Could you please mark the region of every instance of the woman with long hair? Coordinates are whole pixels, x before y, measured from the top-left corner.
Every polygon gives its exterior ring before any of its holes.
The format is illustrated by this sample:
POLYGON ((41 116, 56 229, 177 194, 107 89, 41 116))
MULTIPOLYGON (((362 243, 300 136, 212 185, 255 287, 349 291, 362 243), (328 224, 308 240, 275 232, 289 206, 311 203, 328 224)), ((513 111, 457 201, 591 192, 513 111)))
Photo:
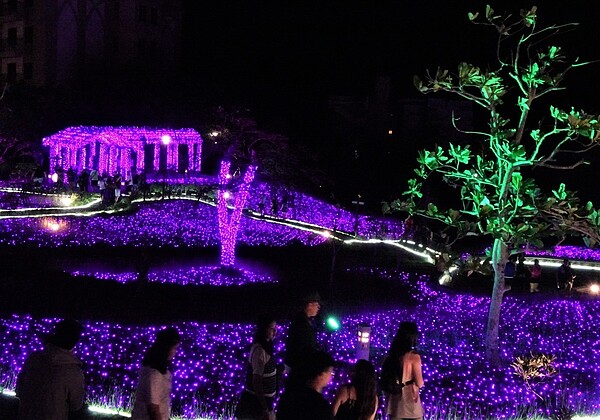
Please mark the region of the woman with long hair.
POLYGON ((155 341, 146 352, 142 362, 132 415, 132 420, 166 420, 170 418, 172 377, 169 365, 176 353, 181 339, 179 332, 175 328, 169 327, 158 332, 155 341))
POLYGON ((351 379, 350 384, 340 386, 337 391, 333 407, 333 414, 336 420, 373 420, 375 416, 378 406, 377 385, 375 370, 372 364, 366 360, 358 360, 354 366, 350 375, 351 379))
POLYGON ((259 419, 263 420, 274 418, 273 405, 277 390, 277 366, 274 354, 274 345, 273 340, 276 334, 277 326, 272 316, 264 315, 258 319, 247 361, 245 387, 235 411, 235 419, 259 419))
POLYGON ((418 326, 412 322, 402 322, 393 340, 382 370, 382 378, 385 372, 394 372, 397 386, 393 390, 383 384, 386 406, 386 412, 391 420, 421 420, 424 414, 419 394, 420 388, 424 385, 422 373, 421 356, 415 351, 418 335, 418 326))

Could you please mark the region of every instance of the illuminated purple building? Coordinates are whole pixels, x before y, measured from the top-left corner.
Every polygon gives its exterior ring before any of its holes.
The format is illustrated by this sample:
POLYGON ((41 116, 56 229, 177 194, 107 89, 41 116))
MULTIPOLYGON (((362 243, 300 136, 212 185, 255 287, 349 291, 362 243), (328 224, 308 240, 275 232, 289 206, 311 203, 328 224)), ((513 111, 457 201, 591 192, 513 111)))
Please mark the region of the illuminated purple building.
POLYGON ((50 162, 52 167, 73 168, 79 171, 85 168, 96 168, 101 174, 105 171, 111 174, 118 172, 125 174, 126 171, 137 172, 146 172, 165 171, 182 173, 186 171, 199 172, 201 168, 202 138, 195 129, 174 129, 139 127, 113 127, 79 126, 69 127, 53 135, 43 139, 43 145, 49 147, 50 162))

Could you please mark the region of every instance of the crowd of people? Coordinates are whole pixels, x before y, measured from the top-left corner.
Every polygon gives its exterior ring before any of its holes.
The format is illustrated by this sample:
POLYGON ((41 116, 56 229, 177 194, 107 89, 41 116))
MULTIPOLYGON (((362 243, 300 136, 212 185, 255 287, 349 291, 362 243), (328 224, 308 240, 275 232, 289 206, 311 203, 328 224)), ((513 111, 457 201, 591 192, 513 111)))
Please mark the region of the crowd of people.
MULTIPOLYGON (((66 170, 58 166, 53 169, 56 176, 54 183, 57 188, 70 192, 80 192, 82 193, 91 192, 100 194, 104 203, 109 204, 115 203, 120 200, 122 193, 128 194, 138 190, 143 190, 146 184, 145 173, 139 173, 133 169, 125 171, 116 171, 112 175, 105 171, 101 173, 94 168, 90 169, 84 168, 79 172, 71 167, 66 170)), ((33 181, 34 185, 41 186, 46 182, 47 177, 40 165, 35 171, 33 175, 33 181)))
MULTIPOLYGON (((358 360, 351 368, 349 384, 340 385, 331 404, 323 395, 323 391, 329 384, 339 363, 318 344, 315 320, 320 308, 320 296, 312 293, 303 300, 302 308, 291 323, 286 341, 285 364, 278 364, 274 343, 278 326, 273 316, 263 315, 259 317, 246 361, 246 373, 243 389, 233 417, 237 419, 280 420, 334 420, 373 420, 380 407, 379 389, 383 392, 387 417, 391 420, 424 418, 419 394, 423 381, 420 356, 415 349, 419 332, 415 323, 401 322, 382 367, 381 379, 377 376, 375 366, 367 360, 358 360)), ((16 394, 20 401, 19 420, 66 420, 85 409, 85 380, 80 361, 73 352, 82 335, 83 327, 76 320, 66 319, 59 322, 52 333, 46 340, 44 348, 29 355, 17 379, 16 394)), ((182 338, 176 328, 168 327, 157 332, 155 340, 144 354, 139 374, 131 418, 135 420, 166 420, 170 419, 172 381, 171 364, 182 338)))
MULTIPOLYGON (((525 255, 521 253, 516 255, 511 256, 506 264, 504 271, 504 276, 506 284, 511 286, 516 283, 529 283, 529 289, 530 293, 535 293, 540 292, 540 284, 544 281, 543 270, 538 259, 533 259, 533 264, 529 268, 525 263, 525 255)), ((570 292, 573 288, 574 283, 576 276, 569 259, 565 258, 557 270, 555 276, 557 290, 570 292)))

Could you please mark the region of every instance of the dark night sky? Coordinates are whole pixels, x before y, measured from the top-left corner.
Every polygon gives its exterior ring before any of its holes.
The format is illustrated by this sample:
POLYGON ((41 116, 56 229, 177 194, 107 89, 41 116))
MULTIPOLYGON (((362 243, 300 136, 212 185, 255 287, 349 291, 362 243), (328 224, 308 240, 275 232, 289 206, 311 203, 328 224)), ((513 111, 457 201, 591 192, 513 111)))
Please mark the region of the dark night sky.
MULTIPOLYGON (((467 23, 466 12, 484 11, 485 2, 470 0, 432 0, 424 2, 400 0, 360 1, 310 0, 301 2, 236 0, 211 2, 187 0, 185 16, 185 50, 189 52, 188 67, 205 80, 219 85, 225 94, 245 99, 256 106, 282 101, 313 102, 333 94, 370 94, 376 74, 391 75, 397 94, 412 93, 412 75, 438 65, 453 67, 462 60, 486 66, 484 41, 491 40, 491 31, 467 23)), ((538 1, 540 23, 581 22, 580 30, 561 39, 561 43, 569 53, 589 59, 600 56, 599 37, 596 31, 597 20, 600 16, 600 3, 594 0, 561 2, 554 0, 538 1)), ((591 103, 589 90, 582 90, 584 102, 591 103)), ((521 2, 496 2, 495 10, 504 10, 502 5, 521 2)), ((529 3, 507 9, 518 14, 518 7, 529 7, 529 3)), ((598 88, 594 86, 593 93, 598 93, 598 88)))
MULTIPOLYGON (((467 19, 467 12, 484 12, 486 2, 471 0, 432 0, 423 2, 399 0, 355 1, 323 0, 294 2, 262 0, 235 0, 213 1, 187 0, 185 4, 184 33, 187 68, 194 77, 213 88, 218 87, 219 94, 235 103, 247 105, 255 112, 259 119, 293 138, 307 138, 319 130, 326 117, 327 100, 330 95, 372 95, 377 75, 390 76, 392 83, 392 98, 418 95, 412 84, 412 76, 440 66, 453 70, 460 61, 467 61, 484 68, 491 59, 489 46, 496 40, 491 29, 470 24, 467 19)), ((574 0, 567 2, 552 0, 538 0, 539 24, 580 22, 577 30, 557 38, 557 42, 570 57, 580 57, 585 60, 600 58, 600 35, 596 32, 600 13, 600 2, 596 0, 574 0)), ((594 77, 600 73, 600 63, 573 72, 566 78, 567 92, 556 96, 557 105, 583 107, 587 112, 600 113, 600 85, 594 77)), ((531 8, 531 4, 514 1, 502 1, 492 4, 495 10, 518 13, 520 8, 531 8)), ((327 139, 312 139, 313 144, 327 139)), ((585 176, 594 175, 589 169, 585 176)))

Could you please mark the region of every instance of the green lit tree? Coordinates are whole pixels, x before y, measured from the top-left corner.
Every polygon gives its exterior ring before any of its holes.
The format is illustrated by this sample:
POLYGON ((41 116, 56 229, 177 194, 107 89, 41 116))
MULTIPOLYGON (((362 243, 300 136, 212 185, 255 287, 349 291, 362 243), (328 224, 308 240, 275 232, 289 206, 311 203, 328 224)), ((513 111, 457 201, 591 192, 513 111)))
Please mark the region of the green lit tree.
MULTIPOLYGON (((464 146, 455 144, 419 152, 415 178, 410 180, 402 198, 389 204, 388 210, 402 210, 436 220, 450 226, 459 238, 469 235, 487 236, 492 243, 488 256, 495 276, 485 337, 487 356, 494 365, 499 365, 499 322, 503 295, 509 288, 505 285, 504 270, 510 255, 526 245, 541 247, 550 240, 560 243, 567 235, 582 235, 591 245, 599 240, 600 216, 591 202, 584 203, 563 184, 557 184, 556 189, 545 193, 533 177, 535 168, 573 169, 588 162, 580 158, 581 154, 596 146, 600 138, 600 125, 598 118, 573 109, 566 112, 550 105, 545 122, 533 122, 534 107, 537 112, 543 103, 540 98, 559 90, 567 72, 586 63, 567 60, 560 47, 550 43, 556 35, 576 24, 554 25, 541 28, 537 26, 537 9, 521 10, 519 15, 498 15, 488 5, 484 15, 468 13, 469 20, 475 24, 486 25, 497 33, 494 70, 484 70, 468 63, 460 63, 456 74, 440 69, 424 78, 414 77, 415 86, 423 93, 450 92, 472 102, 483 109, 489 118, 486 130, 467 132, 475 138, 471 145, 464 146), (440 194, 437 203, 425 202, 423 194, 426 183, 437 181, 439 185, 448 187, 449 195, 440 194), (441 208, 441 203, 447 203, 452 196, 457 198, 455 208, 441 208), (517 115, 513 122, 507 117, 517 115)), ((460 131, 459 120, 453 119, 454 126, 460 131)))

